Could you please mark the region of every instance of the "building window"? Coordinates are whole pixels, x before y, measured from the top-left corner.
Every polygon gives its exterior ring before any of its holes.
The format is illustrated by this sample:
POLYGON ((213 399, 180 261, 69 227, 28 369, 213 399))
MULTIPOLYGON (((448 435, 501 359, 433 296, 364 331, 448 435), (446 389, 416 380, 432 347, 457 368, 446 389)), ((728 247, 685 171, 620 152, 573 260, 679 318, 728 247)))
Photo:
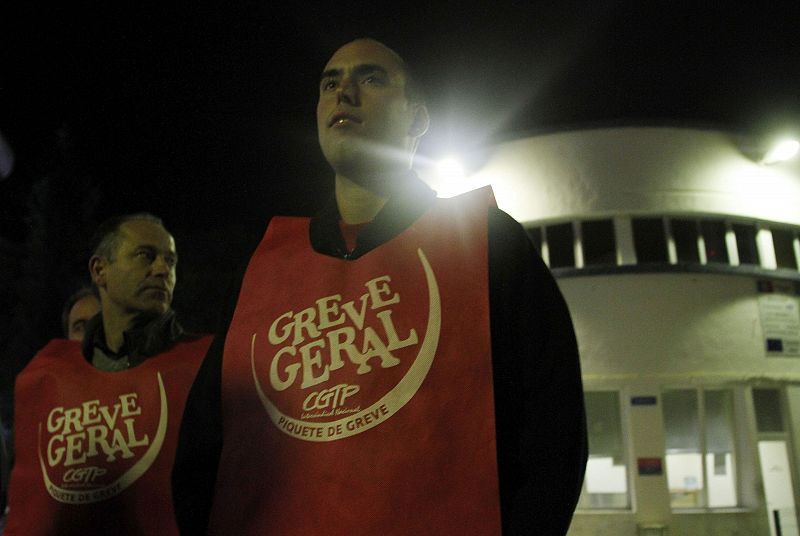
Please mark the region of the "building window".
POLYGON ((708 483, 708 506, 711 508, 736 506, 738 504, 734 471, 734 422, 733 395, 730 390, 704 390, 706 471, 708 483))
POLYGON ((667 390, 662 395, 666 444, 666 467, 672 508, 719 508, 736 506, 738 502, 736 485, 733 414, 733 398, 731 390, 667 390))
POLYGON ((771 234, 776 269, 800 270, 800 227, 784 226, 767 230, 760 228, 757 222, 738 221, 716 218, 674 218, 666 216, 626 218, 620 228, 620 219, 596 219, 525 227, 529 237, 550 268, 568 268, 598 266, 617 266, 618 262, 622 264, 671 264, 739 265, 757 267, 771 266, 773 250, 768 252, 769 242, 760 239, 761 234, 771 234))
POLYGON ((782 408, 780 398, 780 392, 776 389, 753 389, 753 399, 756 416, 756 423, 758 432, 763 433, 779 433, 784 431, 782 408))
POLYGON ((773 241, 777 266, 779 268, 798 270, 798 260, 796 256, 794 244, 795 240, 794 234, 790 229, 771 229, 773 241))
POLYGON ((760 258, 758 252, 756 240, 757 230, 755 224, 733 223, 732 227, 735 235, 739 259, 739 264, 760 265, 760 258))
POLYGON ((729 264, 729 259, 725 237, 726 231, 724 222, 720 220, 702 220, 701 225, 702 236, 704 240, 707 263, 716 263, 729 264))
POLYGON ((593 265, 616 265, 616 243, 614 235, 614 229, 613 220, 609 219, 595 220, 585 221, 581 223, 582 244, 584 261, 584 265, 588 266, 593 265))
POLYGON ((578 507, 582 509, 626 509, 630 507, 627 467, 621 419, 619 393, 612 391, 591 391, 585 393, 585 401, 589 442, 589 458, 586 469, 584 484, 578 507))
POLYGON ((633 218, 632 225, 635 251, 638 263, 668 263, 668 251, 662 218, 633 218))
POLYGON ((674 219, 670 221, 673 240, 675 244, 677 260, 678 262, 695 263, 699 263, 698 238, 697 222, 695 220, 679 219, 674 219))
POLYGON ((574 235, 571 221, 566 223, 546 226, 545 233, 549 254, 550 268, 575 267, 574 242, 574 235))

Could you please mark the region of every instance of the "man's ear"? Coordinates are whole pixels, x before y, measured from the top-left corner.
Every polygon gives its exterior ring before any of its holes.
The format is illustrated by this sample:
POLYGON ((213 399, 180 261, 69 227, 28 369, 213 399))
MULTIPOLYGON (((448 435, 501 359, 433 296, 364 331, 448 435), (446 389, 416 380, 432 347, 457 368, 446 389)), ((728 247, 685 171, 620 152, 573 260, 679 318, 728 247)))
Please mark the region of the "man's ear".
POLYGON ((408 135, 414 138, 419 138, 427 132, 430 122, 430 118, 426 106, 422 104, 416 104, 414 116, 408 135))
POLYGON ((105 285, 105 269, 107 265, 107 260, 103 257, 94 254, 90 259, 88 265, 90 276, 94 284, 99 288, 103 288, 105 285))

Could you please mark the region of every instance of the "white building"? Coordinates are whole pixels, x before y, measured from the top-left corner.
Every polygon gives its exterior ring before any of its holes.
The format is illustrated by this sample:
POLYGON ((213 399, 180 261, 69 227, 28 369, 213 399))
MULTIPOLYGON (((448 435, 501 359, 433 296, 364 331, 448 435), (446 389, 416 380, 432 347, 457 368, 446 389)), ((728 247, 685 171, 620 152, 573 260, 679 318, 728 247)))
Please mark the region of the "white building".
POLYGON ((797 536, 800 498, 800 226, 800 164, 797 160, 770 165, 760 164, 760 145, 723 132, 682 128, 624 127, 550 133, 500 143, 474 157, 477 168, 456 183, 425 177, 445 196, 491 183, 499 206, 525 225, 553 271, 570 307, 580 345, 591 449, 584 491, 570 531, 571 536, 658 534, 685 535, 797 536))

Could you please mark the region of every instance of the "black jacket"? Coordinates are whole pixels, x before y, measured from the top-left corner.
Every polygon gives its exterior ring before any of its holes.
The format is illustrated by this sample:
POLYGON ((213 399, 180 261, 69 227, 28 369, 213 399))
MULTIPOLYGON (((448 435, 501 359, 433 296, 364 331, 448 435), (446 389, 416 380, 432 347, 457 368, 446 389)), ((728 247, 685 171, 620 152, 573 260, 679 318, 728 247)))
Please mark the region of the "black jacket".
POLYGON ((82 343, 82 353, 86 359, 99 369, 110 371, 119 370, 118 366, 106 368, 96 362, 94 353, 98 350, 109 359, 104 363, 109 364, 115 361, 124 361, 124 368, 134 368, 148 358, 161 353, 186 336, 195 338, 195 335, 187 335, 178 321, 174 311, 171 309, 160 315, 143 314, 136 318, 132 326, 123 333, 123 346, 116 352, 111 351, 106 344, 102 316, 102 312, 96 315, 88 322, 84 339, 82 343))
MULTIPOLYGON (((568 309, 552 275, 535 250, 521 225, 499 209, 491 208, 488 219, 490 312, 501 508, 504 534, 548 536, 566 534, 581 489, 587 455, 585 416, 577 345, 568 309)), ((198 375, 187 402, 173 476, 174 504, 182 534, 205 534, 209 516, 221 446, 220 378, 224 337, 216 338, 198 375)), ((359 232, 355 249, 348 253, 338 227, 339 215, 334 199, 310 223, 310 240, 315 252, 353 260, 402 232, 432 205, 436 194, 412 175, 403 191, 392 196, 374 220, 359 232)))

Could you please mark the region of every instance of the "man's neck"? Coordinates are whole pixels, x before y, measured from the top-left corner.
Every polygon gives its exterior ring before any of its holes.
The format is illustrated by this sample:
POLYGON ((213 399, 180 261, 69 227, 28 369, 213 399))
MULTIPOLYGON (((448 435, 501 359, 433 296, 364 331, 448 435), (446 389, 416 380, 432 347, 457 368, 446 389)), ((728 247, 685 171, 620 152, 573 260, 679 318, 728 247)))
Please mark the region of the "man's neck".
POLYGON ((358 224, 372 221, 385 204, 389 197, 388 193, 378 193, 362 186, 347 177, 337 174, 335 185, 335 196, 340 215, 343 221, 348 224, 358 224))
POLYGON ((106 314, 105 310, 102 316, 103 322, 103 329, 105 337, 105 342, 108 349, 116 354, 124 344, 124 332, 128 330, 133 324, 135 315, 129 314, 106 314))

